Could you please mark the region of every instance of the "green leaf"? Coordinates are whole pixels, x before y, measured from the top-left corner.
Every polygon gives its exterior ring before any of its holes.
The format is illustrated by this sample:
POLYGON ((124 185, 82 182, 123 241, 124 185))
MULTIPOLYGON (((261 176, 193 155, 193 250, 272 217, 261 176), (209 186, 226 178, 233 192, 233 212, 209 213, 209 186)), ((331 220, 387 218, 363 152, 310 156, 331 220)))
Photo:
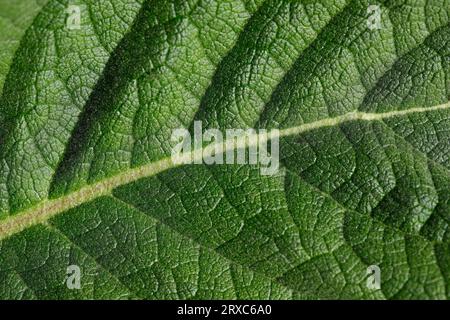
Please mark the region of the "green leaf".
MULTIPOLYGON (((24 34, 13 59, 0 57, 0 61, 12 61, 0 101, 0 298, 11 299, 118 299, 122 298, 167 299, 450 299, 450 7, 445 0, 364 1, 212 0, 174 1, 141 0, 77 1, 51 0, 40 12, 24 34), (194 121, 201 121, 204 129, 268 129, 280 143, 280 168, 274 175, 261 175, 261 165, 241 164, 211 165, 173 163, 171 153, 176 143, 170 139, 174 130, 185 127, 194 133, 194 121), (381 11, 381 27, 368 27, 368 7, 377 4, 381 11), (379 266, 381 288, 368 287, 368 269, 379 266), (80 267, 80 289, 70 289, 70 266, 80 267), (68 28, 72 5, 80 7, 80 28, 68 28)), ((196 160, 212 155, 218 141, 189 153, 196 160)), ((258 130, 251 140, 237 139, 249 149, 263 136, 258 130)))
POLYGON ((0 95, 1 95, 4 82, 9 70, 12 60, 15 51, 19 45, 20 40, 27 28, 32 22, 34 17, 45 4, 47 0, 14 1, 6 0, 0 0, 0 29, 2 32, 0 35, 0 45, 2 49, 0 53, 0 95))

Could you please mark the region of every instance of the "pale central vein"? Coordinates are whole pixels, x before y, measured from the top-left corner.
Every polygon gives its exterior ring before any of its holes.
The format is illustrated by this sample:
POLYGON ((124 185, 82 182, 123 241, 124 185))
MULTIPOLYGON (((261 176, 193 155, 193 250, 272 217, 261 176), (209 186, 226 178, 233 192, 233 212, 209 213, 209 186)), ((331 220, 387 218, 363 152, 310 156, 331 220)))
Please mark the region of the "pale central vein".
MULTIPOLYGON (((198 160, 213 154, 216 149, 217 145, 212 144, 200 149, 194 150, 190 153, 182 155, 174 164, 172 157, 168 157, 155 162, 131 169, 119 174, 84 187, 59 198, 50 200, 45 200, 38 205, 26 210, 21 213, 8 217, 0 221, 0 241, 27 228, 44 222, 56 215, 102 196, 108 195, 116 188, 138 180, 144 178, 153 176, 165 171, 182 165, 184 159, 189 159, 198 160)), ((317 129, 335 126, 348 122, 355 121, 377 121, 389 118, 417 113, 421 113, 446 109, 450 109, 450 102, 432 107, 417 108, 413 108, 405 110, 379 113, 352 112, 339 116, 320 120, 281 130, 275 130, 267 134, 261 136, 256 133, 237 139, 235 143, 225 140, 223 143, 224 147, 223 152, 227 151, 228 145, 233 148, 253 145, 275 137, 279 138, 296 135, 317 129)))

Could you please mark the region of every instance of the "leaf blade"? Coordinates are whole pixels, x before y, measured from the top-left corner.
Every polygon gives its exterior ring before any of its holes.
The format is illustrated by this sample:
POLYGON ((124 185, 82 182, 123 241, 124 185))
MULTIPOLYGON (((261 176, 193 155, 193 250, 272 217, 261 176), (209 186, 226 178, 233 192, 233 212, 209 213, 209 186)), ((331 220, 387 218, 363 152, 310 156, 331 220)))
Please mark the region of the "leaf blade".
MULTIPOLYGON (((447 80, 450 33, 444 7, 420 1, 409 6, 382 4, 383 29, 368 33, 365 15, 368 3, 353 1, 299 3, 269 1, 250 3, 222 0, 158 5, 150 1, 140 6, 130 30, 110 43, 108 34, 97 30, 109 22, 100 15, 92 33, 100 47, 113 54, 104 61, 104 73, 92 81, 90 95, 83 100, 63 145, 55 155, 31 149, 31 159, 41 158, 40 163, 48 168, 30 179, 26 162, 16 165, 28 149, 11 143, 32 137, 37 146, 46 136, 35 137, 36 128, 23 121, 5 130, 6 144, 1 144, 0 192, 8 192, 4 185, 15 184, 22 195, 1 195, 4 220, 0 220, 0 267, 1 295, 5 297, 114 298, 348 298, 371 299, 448 298, 448 258, 449 172, 448 117, 450 109, 447 80), (249 127, 280 129, 282 166, 275 176, 263 177, 255 166, 175 166, 170 160, 170 131, 180 126, 191 127, 193 120, 202 120, 208 128, 249 127), (81 292, 69 292, 61 281, 67 265, 77 261, 88 270, 86 288, 81 292), (382 268, 382 289, 373 292, 366 285, 366 268, 374 263, 382 268), (42 184, 42 191, 28 185, 26 181, 42 184), (444 18, 435 20, 427 11, 444 18), (406 24, 409 34, 398 28, 406 24)), ((18 99, 13 76, 4 96, 22 112, 27 99, 18 99)), ((200 160, 203 151, 212 152, 214 145, 192 152, 200 160)), ((9 108, 6 118, 17 122, 16 114, 9 108)), ((110 1, 113 6, 124 2, 110 1)), ((89 10, 90 17, 98 11, 89 10)))

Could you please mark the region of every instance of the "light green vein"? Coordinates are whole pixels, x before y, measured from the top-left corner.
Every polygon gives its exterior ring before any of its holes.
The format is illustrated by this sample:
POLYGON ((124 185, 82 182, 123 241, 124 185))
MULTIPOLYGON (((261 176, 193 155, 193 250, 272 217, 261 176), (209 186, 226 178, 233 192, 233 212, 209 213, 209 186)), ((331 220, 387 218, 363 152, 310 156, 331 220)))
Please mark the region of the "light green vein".
MULTIPOLYGON (((138 180, 156 175, 164 171, 180 166, 189 159, 198 160, 213 155, 218 146, 217 144, 211 144, 203 148, 194 150, 177 158, 175 163, 171 157, 164 158, 158 161, 134 168, 95 183, 86 186, 57 199, 45 200, 38 205, 17 214, 8 217, 0 221, 0 241, 27 228, 44 222, 58 214, 105 195, 109 195, 116 188, 138 180)), ((330 127, 353 121, 380 121, 385 119, 419 113, 450 109, 450 100, 449 102, 431 107, 420 107, 403 110, 380 113, 351 112, 340 116, 324 119, 281 130, 272 130, 268 135, 253 134, 237 139, 235 144, 230 140, 224 140, 223 145, 223 152, 236 148, 250 147, 276 137, 280 138, 297 135, 310 131, 326 127, 330 127)))

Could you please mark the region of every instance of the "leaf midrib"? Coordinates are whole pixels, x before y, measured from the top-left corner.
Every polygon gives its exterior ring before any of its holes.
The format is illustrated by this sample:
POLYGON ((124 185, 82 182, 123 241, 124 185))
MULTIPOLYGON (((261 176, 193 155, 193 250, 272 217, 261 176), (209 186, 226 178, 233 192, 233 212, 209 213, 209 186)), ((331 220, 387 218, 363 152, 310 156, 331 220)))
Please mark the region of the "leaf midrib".
MULTIPOLYGON (((59 214, 82 204, 96 199, 102 196, 110 195, 114 189, 141 179, 154 176, 164 171, 175 168, 182 165, 183 161, 176 163, 172 162, 172 157, 167 157, 160 160, 145 165, 130 169, 118 174, 86 186, 55 199, 48 199, 35 206, 16 214, 7 217, 0 221, 0 240, 3 240, 32 226, 42 223, 59 214)), ((430 107, 420 107, 380 113, 351 112, 340 116, 323 119, 293 127, 280 130, 273 130, 267 135, 254 134, 241 137, 236 140, 237 145, 249 147, 255 145, 258 141, 263 142, 277 136, 279 138, 296 135, 322 128, 327 127, 337 126, 347 122, 358 121, 381 121, 388 118, 398 117, 416 113, 422 113, 441 110, 450 109, 450 100, 446 103, 430 107)), ((191 151, 177 160, 184 160, 189 159, 198 160, 213 154, 214 150, 220 146, 216 143, 191 151)), ((223 141, 223 152, 230 150, 230 146, 233 146, 232 139, 223 141)))

